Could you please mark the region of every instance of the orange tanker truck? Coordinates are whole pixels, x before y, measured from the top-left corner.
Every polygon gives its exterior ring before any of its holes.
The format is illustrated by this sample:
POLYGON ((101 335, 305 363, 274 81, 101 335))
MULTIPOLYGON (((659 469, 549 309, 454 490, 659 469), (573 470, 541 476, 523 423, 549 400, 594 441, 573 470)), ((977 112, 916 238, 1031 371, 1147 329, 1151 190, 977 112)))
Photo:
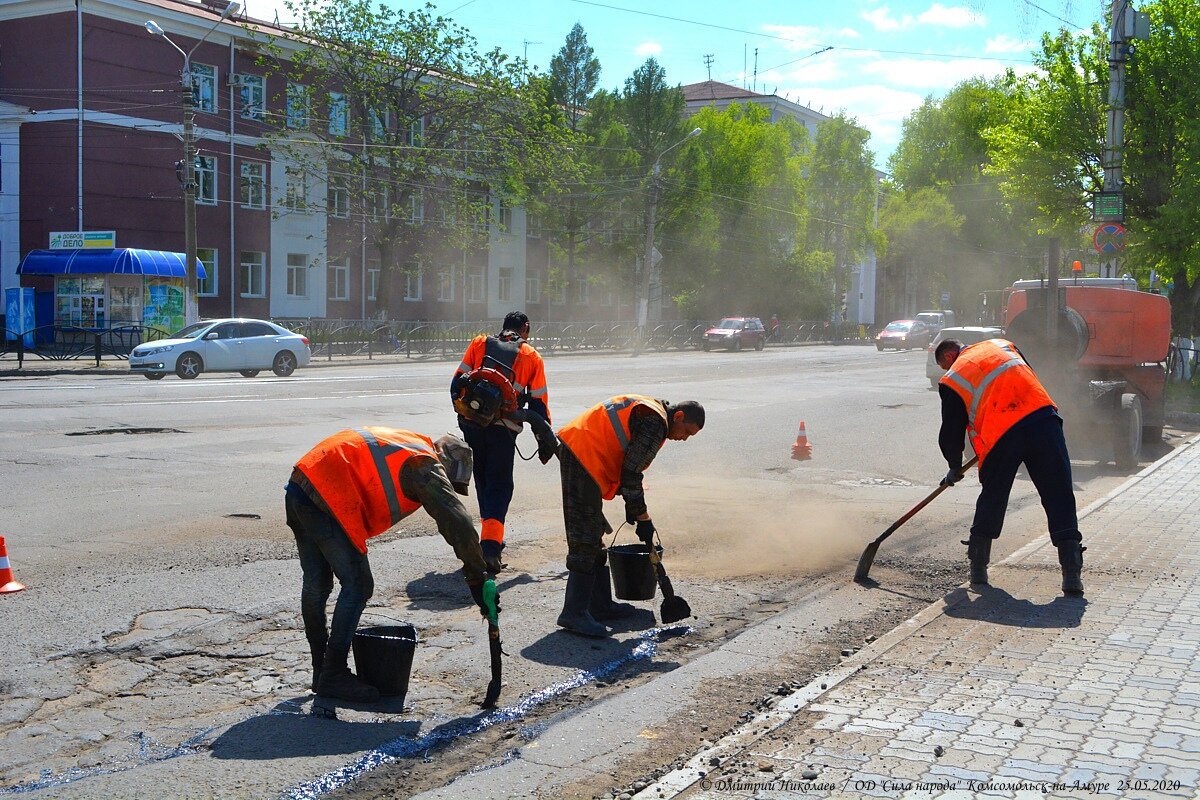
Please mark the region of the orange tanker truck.
POLYGON ((1069 439, 1085 445, 1102 460, 1109 456, 1122 469, 1135 470, 1143 441, 1161 440, 1165 414, 1165 362, 1170 344, 1170 305, 1166 296, 1140 291, 1132 278, 1080 278, 1059 280, 1056 288, 1041 280, 1020 280, 1004 291, 1002 306, 1007 336, 1025 355, 1062 410, 1069 439))

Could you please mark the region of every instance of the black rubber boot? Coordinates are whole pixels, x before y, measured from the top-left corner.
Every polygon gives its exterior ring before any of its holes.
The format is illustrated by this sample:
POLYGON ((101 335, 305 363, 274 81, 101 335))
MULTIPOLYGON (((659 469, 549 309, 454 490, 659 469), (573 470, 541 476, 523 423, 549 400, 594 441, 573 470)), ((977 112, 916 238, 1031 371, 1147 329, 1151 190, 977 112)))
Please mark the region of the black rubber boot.
POLYGON ((309 642, 312 662, 312 670, 313 674, 311 686, 311 689, 314 694, 317 692, 326 650, 326 644, 309 642))
POLYGON ((988 574, 987 569, 990 559, 990 554, 992 542, 992 538, 980 538, 972 537, 963 543, 969 548, 967 553, 970 564, 970 583, 974 585, 988 585, 988 574))
POLYGON ((360 680, 347 666, 348 651, 335 652, 327 648, 320 672, 317 691, 317 696, 344 700, 356 703, 375 703, 380 697, 378 689, 360 680))
POLYGON ((1083 561, 1082 552, 1087 549, 1079 543, 1065 543, 1057 546, 1062 575, 1062 589, 1065 596, 1081 596, 1085 593, 1081 578, 1081 573, 1083 561))
POLYGON ((494 575, 508 566, 501 561, 501 555, 505 544, 489 539, 481 540, 480 544, 484 559, 487 571, 494 575))
POLYGON ((581 635, 596 638, 604 638, 610 636, 610 631, 604 626, 597 622, 588 609, 595 579, 595 575, 569 569, 563 609, 557 620, 557 624, 567 630, 581 635))
POLYGON ((637 612, 637 608, 631 604, 614 602, 612 598, 609 566, 605 564, 595 568, 593 573, 594 579, 591 591, 588 609, 592 617, 596 620, 602 621, 626 618, 633 615, 637 612))

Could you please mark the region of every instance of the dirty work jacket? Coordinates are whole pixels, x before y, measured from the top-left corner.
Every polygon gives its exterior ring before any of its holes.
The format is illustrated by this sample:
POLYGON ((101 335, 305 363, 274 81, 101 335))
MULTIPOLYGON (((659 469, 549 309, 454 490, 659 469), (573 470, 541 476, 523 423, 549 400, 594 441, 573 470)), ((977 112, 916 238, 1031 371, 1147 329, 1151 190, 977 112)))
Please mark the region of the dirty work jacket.
POLYGON ((605 501, 613 499, 620 485, 622 467, 626 450, 630 441, 630 419, 635 407, 646 407, 662 418, 665 429, 669 424, 665 407, 660 402, 650 397, 638 395, 619 395, 589 409, 559 430, 558 435, 595 481, 605 501))
POLYGON ((400 487, 400 471, 410 458, 421 456, 439 463, 430 437, 406 431, 374 426, 341 431, 321 441, 294 465, 314 490, 360 552, 367 553, 366 539, 382 533, 421 507, 422 503, 407 496, 400 487))
MULTIPOLYGON (((510 367, 503 359, 499 365, 507 369, 518 396, 519 407, 527 403, 529 408, 542 416, 547 422, 551 421, 548 405, 548 391, 542 357, 532 346, 514 335, 512 339, 482 335, 474 338, 466 351, 452 381, 452 393, 457 378, 485 365, 496 368, 497 364, 489 358, 485 364, 485 355, 495 358, 500 351, 499 344, 516 341, 520 345, 510 367)), ((523 428, 520 422, 502 417, 492 424, 503 425, 516 432, 520 432, 523 428)))
POLYGON ((1009 429, 1033 412, 1055 404, 1012 342, 1002 339, 990 339, 964 348, 950 369, 940 380, 940 384, 946 386, 961 398, 966 408, 970 441, 981 466, 990 450, 1009 429))

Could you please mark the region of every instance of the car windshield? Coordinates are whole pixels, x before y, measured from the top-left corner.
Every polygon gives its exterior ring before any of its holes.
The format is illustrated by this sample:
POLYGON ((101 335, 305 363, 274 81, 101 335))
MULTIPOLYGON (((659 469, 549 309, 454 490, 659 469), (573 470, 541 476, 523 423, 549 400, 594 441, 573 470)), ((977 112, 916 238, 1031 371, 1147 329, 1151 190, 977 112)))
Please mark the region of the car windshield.
POLYGON ((731 319, 722 319, 715 327, 719 329, 738 330, 743 328, 744 324, 743 320, 731 319))
POLYGON ((893 322, 888 324, 885 330, 894 332, 899 331, 907 331, 909 328, 909 323, 901 322, 893 322))
POLYGON ((177 339, 192 339, 197 337, 204 331, 209 328, 212 323, 207 322, 195 323, 184 328, 172 335, 170 338, 177 339))

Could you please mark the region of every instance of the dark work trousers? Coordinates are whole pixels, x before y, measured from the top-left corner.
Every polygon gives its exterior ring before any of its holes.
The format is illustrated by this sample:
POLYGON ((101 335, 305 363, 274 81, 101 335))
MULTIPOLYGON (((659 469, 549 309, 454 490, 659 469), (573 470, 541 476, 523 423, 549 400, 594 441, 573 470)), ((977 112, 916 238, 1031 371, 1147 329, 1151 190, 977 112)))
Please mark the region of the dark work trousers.
POLYGON ((566 565, 569 570, 587 573, 592 573, 596 567, 604 565, 608 558, 602 537, 611 530, 603 515, 603 499, 599 488, 595 481, 566 445, 562 444, 559 451, 560 471, 563 501, 564 519, 568 550, 566 565))
POLYGON ((482 427, 460 418, 459 425, 465 440, 473 452, 473 472, 481 519, 493 519, 503 523, 514 492, 513 476, 516 447, 516 433, 499 424, 482 427))
POLYGON ((359 551, 335 519, 315 505, 305 491, 290 481, 286 486, 285 501, 286 522, 295 535, 302 573, 301 609, 307 640, 317 649, 326 644, 330 652, 348 652, 361 615, 373 593, 374 581, 367 556, 359 551), (326 635, 326 604, 332 589, 334 575, 341 586, 336 602, 330 632, 326 635))
POLYGON ((1019 466, 1023 463, 1032 482, 1037 490, 1046 513, 1049 532, 1053 543, 1057 545, 1081 541, 1072 482, 1071 467, 1060 416, 1047 413, 1019 422, 1005 433, 988 453, 978 474, 983 488, 977 501, 971 537, 998 539, 1002 529, 1011 489, 1019 466))

